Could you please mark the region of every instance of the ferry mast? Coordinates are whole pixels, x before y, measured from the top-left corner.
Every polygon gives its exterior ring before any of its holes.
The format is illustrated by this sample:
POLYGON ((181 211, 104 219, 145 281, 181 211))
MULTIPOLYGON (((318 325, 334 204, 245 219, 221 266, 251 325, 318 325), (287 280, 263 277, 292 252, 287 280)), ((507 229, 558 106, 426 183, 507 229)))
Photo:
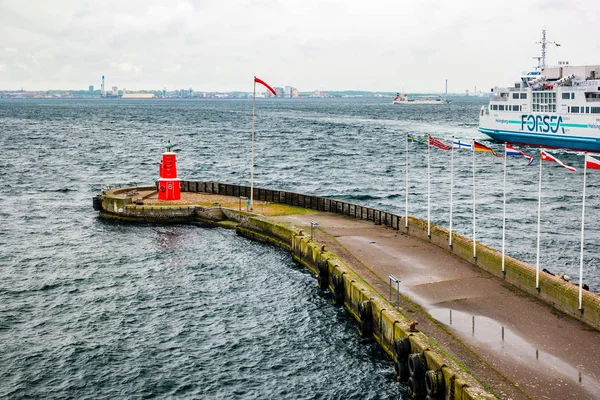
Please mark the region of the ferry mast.
POLYGON ((542 49, 541 52, 541 57, 535 57, 533 58, 538 60, 538 64, 537 69, 541 70, 542 69, 546 68, 546 45, 551 44, 553 44, 558 47, 560 44, 553 41, 548 41, 546 38, 546 30, 545 27, 542 31, 542 38, 541 42, 536 42, 537 44, 541 44, 542 49))

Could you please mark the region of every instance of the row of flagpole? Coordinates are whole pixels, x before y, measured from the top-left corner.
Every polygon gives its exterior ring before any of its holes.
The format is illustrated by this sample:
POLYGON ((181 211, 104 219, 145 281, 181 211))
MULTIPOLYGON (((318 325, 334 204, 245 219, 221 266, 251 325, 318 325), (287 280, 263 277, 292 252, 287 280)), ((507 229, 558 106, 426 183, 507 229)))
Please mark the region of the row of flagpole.
MULTIPOLYGON (((431 180, 430 155, 431 147, 436 147, 442 150, 451 150, 450 174, 451 178, 450 189, 449 245, 452 248, 453 233, 452 235, 453 222, 454 148, 461 148, 466 147, 472 149, 473 191, 472 197, 473 203, 472 207, 473 213, 473 231, 472 235, 473 249, 473 257, 477 258, 476 245, 476 229, 475 152, 489 152, 495 156, 504 158, 503 185, 502 248, 502 273, 506 273, 505 263, 506 241, 506 201, 507 161, 508 156, 521 156, 527 159, 530 166, 535 161, 533 157, 505 143, 503 156, 497 155, 495 151, 473 139, 470 144, 456 140, 452 136, 452 146, 448 145, 430 135, 425 138, 418 139, 406 132, 405 180, 405 227, 408 228, 408 195, 409 141, 416 143, 427 143, 427 235, 431 238, 431 180)), ((540 290, 539 282, 540 258, 541 214, 542 186, 542 160, 558 163, 573 173, 577 170, 564 163, 544 150, 540 148, 540 163, 538 185, 538 209, 536 263, 536 290, 540 290)), ((583 271, 584 257, 585 196, 587 169, 600 169, 600 161, 585 153, 582 208, 579 283, 579 309, 582 310, 583 271)))
MULTIPOLYGON (((448 146, 443 142, 428 135, 426 139, 418 140, 407 132, 406 137, 405 166, 405 228, 408 229, 408 193, 409 141, 422 143, 426 140, 428 148, 427 153, 427 235, 431 238, 431 184, 430 151, 432 146, 444 150, 451 150, 451 166, 449 235, 449 246, 452 247, 453 210, 454 162, 454 148, 466 147, 472 149, 473 203, 472 207, 473 213, 473 232, 472 236, 473 248, 473 257, 477 258, 476 247, 476 207, 475 152, 489 152, 495 156, 504 158, 503 189, 502 253, 502 271, 505 275, 505 243, 506 207, 507 156, 521 156, 528 159, 528 166, 534 162, 534 157, 504 143, 504 156, 498 156, 494 150, 473 140, 469 144, 452 138, 452 145, 448 146)), ((579 280, 579 309, 582 311, 583 268, 585 213, 585 194, 587 169, 600 169, 600 161, 585 153, 583 188, 579 280)), ((540 158, 538 198, 537 242, 536 261, 536 289, 540 291, 539 282, 540 234, 542 187, 542 160, 556 162, 574 173, 576 170, 562 162, 542 149, 540 149, 540 158)), ((256 83, 261 84, 276 96, 275 90, 264 81, 254 76, 251 149, 250 210, 253 206, 254 160, 254 128, 256 96, 256 83)))

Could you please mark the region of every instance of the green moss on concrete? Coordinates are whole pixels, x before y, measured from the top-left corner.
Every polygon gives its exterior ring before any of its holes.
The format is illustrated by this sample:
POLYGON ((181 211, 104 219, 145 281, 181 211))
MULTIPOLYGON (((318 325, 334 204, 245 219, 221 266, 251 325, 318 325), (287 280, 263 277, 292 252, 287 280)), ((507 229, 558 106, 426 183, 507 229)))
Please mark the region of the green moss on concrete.
POLYGON ((266 243, 269 243, 287 250, 291 250, 291 245, 271 236, 263 234, 257 231, 239 226, 235 230, 241 235, 259 241, 266 243))
POLYGON ((228 220, 224 220, 226 221, 221 221, 217 222, 217 225, 220 227, 228 229, 235 229, 237 228, 239 224, 237 222, 228 220))

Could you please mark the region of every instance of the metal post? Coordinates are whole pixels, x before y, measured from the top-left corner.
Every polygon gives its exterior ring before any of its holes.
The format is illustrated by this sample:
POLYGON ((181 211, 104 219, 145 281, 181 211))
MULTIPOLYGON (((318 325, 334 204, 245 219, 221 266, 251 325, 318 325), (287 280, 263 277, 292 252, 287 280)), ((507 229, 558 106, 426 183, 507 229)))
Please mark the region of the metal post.
POLYGON ((399 279, 392 275, 389 275, 390 289, 389 301, 392 302, 392 282, 394 282, 396 283, 397 295, 397 303, 398 307, 400 305, 400 301, 399 286, 401 281, 399 279))
POLYGON ((315 239, 313 240, 316 242, 318 242, 318 236, 317 238, 318 233, 318 229, 319 225, 316 221, 311 221, 311 240, 315 239))

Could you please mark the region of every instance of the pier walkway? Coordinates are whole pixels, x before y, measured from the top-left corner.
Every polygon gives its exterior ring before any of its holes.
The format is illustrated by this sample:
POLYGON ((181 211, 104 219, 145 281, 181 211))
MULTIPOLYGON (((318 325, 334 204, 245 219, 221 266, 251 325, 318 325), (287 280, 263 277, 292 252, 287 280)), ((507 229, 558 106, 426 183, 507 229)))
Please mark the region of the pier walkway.
POLYGON ((435 245, 392 229, 371 222, 325 212, 318 212, 313 214, 270 217, 310 231, 310 221, 319 222, 318 242, 323 243, 344 262, 362 276, 370 285, 383 294, 389 293, 389 274, 400 279, 400 307, 418 323, 418 327, 437 341, 503 399, 600 399, 600 332, 579 321, 560 312, 545 303, 435 245))

